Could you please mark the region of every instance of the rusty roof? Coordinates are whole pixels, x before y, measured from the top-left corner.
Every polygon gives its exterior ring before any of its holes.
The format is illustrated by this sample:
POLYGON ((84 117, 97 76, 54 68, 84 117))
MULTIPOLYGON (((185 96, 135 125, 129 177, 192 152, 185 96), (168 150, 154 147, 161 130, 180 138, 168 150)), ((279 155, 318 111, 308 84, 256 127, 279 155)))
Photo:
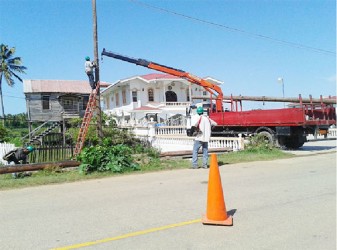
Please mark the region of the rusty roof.
MULTIPOLYGON (((91 92, 91 88, 88 81, 78 80, 23 80, 23 83, 24 93, 69 93, 86 94, 90 94, 91 92)), ((108 83, 102 82, 101 83, 102 87, 106 85, 108 85, 108 83)))
POLYGON ((144 105, 146 106, 143 106, 136 108, 131 111, 130 112, 149 111, 158 112, 162 111, 161 109, 148 106, 144 105))
POLYGON ((24 93, 73 93, 90 94, 91 90, 91 88, 88 81, 72 80, 25 80, 23 81, 24 93))

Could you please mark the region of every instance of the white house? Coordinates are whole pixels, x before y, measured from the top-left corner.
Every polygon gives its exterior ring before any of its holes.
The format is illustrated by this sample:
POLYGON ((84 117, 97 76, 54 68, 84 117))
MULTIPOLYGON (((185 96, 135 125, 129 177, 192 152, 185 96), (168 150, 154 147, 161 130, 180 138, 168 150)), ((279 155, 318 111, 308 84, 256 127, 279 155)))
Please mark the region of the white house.
MULTIPOLYGON (((151 117, 157 118, 157 122, 165 122, 170 118, 184 116, 186 112, 186 107, 192 103, 192 96, 202 96, 209 97, 210 95, 203 87, 193 84, 186 80, 178 77, 167 74, 162 74, 154 73, 151 74, 136 76, 117 81, 101 92, 102 108, 104 112, 115 117, 118 122, 126 123, 137 124, 151 117)), ((208 76, 205 80, 218 85, 223 83, 208 76)))

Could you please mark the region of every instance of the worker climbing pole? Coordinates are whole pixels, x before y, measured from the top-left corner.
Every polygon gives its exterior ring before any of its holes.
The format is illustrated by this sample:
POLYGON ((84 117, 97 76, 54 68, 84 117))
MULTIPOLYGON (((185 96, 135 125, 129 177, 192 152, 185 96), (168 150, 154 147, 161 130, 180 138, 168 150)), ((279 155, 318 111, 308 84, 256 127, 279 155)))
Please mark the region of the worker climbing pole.
POLYGON ((87 75, 88 75, 90 85, 92 89, 83 119, 78 136, 75 148, 74 156, 79 154, 83 148, 86 136, 91 119, 95 110, 97 110, 96 115, 97 113, 97 134, 100 141, 102 141, 103 136, 102 125, 102 121, 100 99, 100 84, 99 69, 98 50, 97 27, 96 0, 92 0, 93 18, 93 31, 94 53, 95 58, 93 62, 90 62, 90 57, 87 56, 85 59, 86 61, 85 66, 87 75), (87 70, 87 68, 91 68, 91 72, 87 70), (94 70, 94 76, 93 73, 93 68, 94 70))

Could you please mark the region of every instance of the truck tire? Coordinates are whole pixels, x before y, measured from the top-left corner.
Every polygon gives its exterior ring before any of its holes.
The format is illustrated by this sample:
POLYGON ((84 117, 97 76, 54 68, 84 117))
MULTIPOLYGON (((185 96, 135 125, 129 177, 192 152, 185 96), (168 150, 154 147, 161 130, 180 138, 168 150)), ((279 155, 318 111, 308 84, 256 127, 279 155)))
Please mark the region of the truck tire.
POLYGON ((285 146, 289 149, 297 149, 303 146, 305 141, 306 140, 304 140, 300 137, 290 137, 292 138, 287 138, 285 141, 285 146))
POLYGON ((266 142, 268 142, 268 144, 273 145, 274 143, 274 137, 270 132, 266 131, 262 131, 257 134, 264 137, 266 142))
POLYGON ((284 136, 278 136, 275 143, 277 145, 275 146, 281 149, 285 149, 286 147, 285 143, 286 139, 284 136))

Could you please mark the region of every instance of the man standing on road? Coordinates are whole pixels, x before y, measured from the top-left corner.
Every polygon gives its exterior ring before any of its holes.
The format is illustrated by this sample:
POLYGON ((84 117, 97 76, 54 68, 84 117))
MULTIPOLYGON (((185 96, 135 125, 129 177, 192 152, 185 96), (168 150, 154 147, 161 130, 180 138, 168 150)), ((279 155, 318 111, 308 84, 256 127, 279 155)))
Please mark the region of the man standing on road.
POLYGON ((210 139, 212 127, 217 125, 217 123, 211 119, 205 114, 204 113, 203 107, 198 107, 197 110, 197 115, 193 117, 191 122, 192 126, 191 130, 196 132, 196 136, 194 140, 193 150, 192 161, 192 169, 197 169, 198 167, 198 152, 200 147, 202 147, 202 151, 203 155, 202 163, 203 163, 202 167, 206 169, 208 168, 208 144, 210 139))

